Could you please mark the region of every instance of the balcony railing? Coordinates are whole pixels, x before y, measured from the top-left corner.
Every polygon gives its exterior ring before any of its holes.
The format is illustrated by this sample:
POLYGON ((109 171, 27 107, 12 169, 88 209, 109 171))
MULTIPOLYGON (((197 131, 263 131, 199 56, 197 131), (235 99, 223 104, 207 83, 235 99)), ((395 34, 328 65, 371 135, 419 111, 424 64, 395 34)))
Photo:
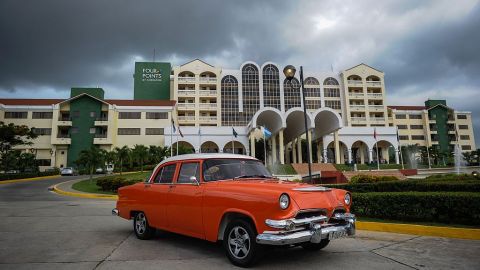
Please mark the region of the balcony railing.
POLYGON ((107 138, 107 134, 96 134, 95 133, 94 138, 107 138))
POLYGON ((368 93, 368 98, 381 98, 384 96, 380 93, 368 93))
POLYGON ((200 82, 203 83, 215 83, 217 82, 217 78, 215 77, 200 77, 200 82))
POLYGON ((354 111, 364 111, 365 109, 365 105, 350 105, 351 110, 354 111))
POLYGON ((348 84, 353 85, 362 85, 363 83, 363 81, 361 80, 348 80, 348 84))
POLYGON ((195 90, 178 90, 178 95, 181 96, 190 96, 195 95, 195 90))
POLYGON ((372 122, 384 122, 385 120, 385 118, 381 117, 371 117, 370 120, 372 122))
POLYGON ((200 95, 203 96, 217 96, 217 90, 200 90, 200 95))
POLYGON ((384 105, 369 105, 369 110, 374 111, 383 111, 384 109, 384 105))
POLYGON ((364 96, 364 93, 352 92, 350 92, 349 95, 349 97, 354 98, 362 98, 363 100, 364 96))
POLYGON ((367 82, 367 86, 381 86, 381 81, 367 81, 366 84, 367 82))
POLYGON ((57 138, 70 138, 70 134, 57 134, 57 138))
POLYGON ((217 109, 217 103, 200 103, 199 105, 200 109, 217 109))
POLYGON ((58 121, 72 121, 71 117, 69 116, 60 116, 58 119, 58 121))
POLYGON ((366 117, 351 117, 351 121, 356 122, 364 122, 366 121, 366 117))
POLYGON ((178 103, 178 108, 181 109, 195 109, 195 103, 178 103))
POLYGON ((108 117, 100 117, 96 118, 95 122, 96 121, 108 121, 108 117))
POLYGON ((186 83, 184 82, 189 83, 194 83, 195 81, 195 77, 178 77, 178 81, 181 82, 186 83))
POLYGON ((195 116, 178 116, 178 120, 181 121, 195 121, 195 116))
POLYGON ((211 122, 217 121, 217 116, 200 116, 200 121, 204 121, 211 122))

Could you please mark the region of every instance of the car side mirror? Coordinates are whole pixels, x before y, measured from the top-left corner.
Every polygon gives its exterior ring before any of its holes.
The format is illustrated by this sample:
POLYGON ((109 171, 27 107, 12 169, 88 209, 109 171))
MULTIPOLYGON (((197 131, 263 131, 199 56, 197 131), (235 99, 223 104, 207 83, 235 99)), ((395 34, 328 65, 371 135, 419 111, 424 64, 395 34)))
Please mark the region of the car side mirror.
POLYGON ((195 185, 199 186, 200 184, 196 177, 195 176, 191 176, 190 178, 190 182, 194 183, 195 185))

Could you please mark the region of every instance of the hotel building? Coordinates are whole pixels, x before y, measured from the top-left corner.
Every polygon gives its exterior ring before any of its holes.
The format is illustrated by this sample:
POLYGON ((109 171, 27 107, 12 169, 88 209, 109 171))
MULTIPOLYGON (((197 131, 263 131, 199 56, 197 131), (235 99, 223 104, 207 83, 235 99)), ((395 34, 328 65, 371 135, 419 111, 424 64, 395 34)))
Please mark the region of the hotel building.
POLYGON ((377 158, 383 162, 399 162, 399 144, 397 138, 397 127, 401 145, 412 144, 438 146, 441 150, 448 151, 452 144, 459 143, 463 151, 476 150, 470 112, 458 112, 448 107, 444 101, 427 101, 425 106, 387 106, 384 72, 363 64, 338 72, 315 72, 307 69, 304 74, 305 104, 302 99, 298 77, 288 81, 282 71, 283 67, 270 62, 260 65, 253 62, 245 62, 237 69, 228 69, 216 67, 197 59, 180 66, 171 67, 170 63, 146 62, 136 62, 135 67, 133 100, 105 100, 103 90, 99 88, 72 88, 70 99, 0 99, 0 121, 7 123, 23 124, 34 128, 39 137, 31 145, 18 148, 35 153, 43 168, 72 166, 81 151, 95 145, 107 150, 126 145, 130 147, 136 144, 170 146, 182 145, 197 152, 234 152, 256 156, 255 141, 263 137, 259 127, 265 127, 273 133, 268 140, 267 163, 303 163, 308 158, 314 162, 353 163, 375 162, 377 158), (309 157, 302 156, 302 141, 305 137, 303 106, 308 110, 307 124, 310 140, 306 145, 316 151, 309 157), (172 119, 178 127, 174 133, 171 125, 172 119), (238 135, 233 136, 233 128, 238 135))

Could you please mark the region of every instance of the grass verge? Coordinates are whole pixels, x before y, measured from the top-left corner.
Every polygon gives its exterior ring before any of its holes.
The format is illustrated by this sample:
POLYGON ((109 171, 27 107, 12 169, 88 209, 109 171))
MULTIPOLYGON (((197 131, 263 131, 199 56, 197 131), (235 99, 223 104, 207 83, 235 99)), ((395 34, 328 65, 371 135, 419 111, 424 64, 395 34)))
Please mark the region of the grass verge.
MULTIPOLYGON (((110 178, 115 177, 120 175, 117 174, 113 176, 108 176, 96 178, 92 179, 93 180, 88 179, 81 181, 78 182, 72 185, 72 189, 80 191, 90 193, 105 194, 112 195, 116 195, 116 193, 107 191, 102 191, 100 187, 96 185, 97 180, 106 178, 110 178)), ((123 174, 120 176, 128 180, 129 179, 145 179, 150 176, 151 172, 138 172, 134 173, 123 174)))

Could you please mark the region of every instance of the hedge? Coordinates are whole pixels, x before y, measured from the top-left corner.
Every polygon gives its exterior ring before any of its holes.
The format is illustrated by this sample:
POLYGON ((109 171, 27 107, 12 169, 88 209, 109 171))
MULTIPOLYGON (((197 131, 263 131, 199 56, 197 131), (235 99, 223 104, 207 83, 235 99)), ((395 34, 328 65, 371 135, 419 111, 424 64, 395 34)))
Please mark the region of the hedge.
POLYGON ((10 174, 0 174, 0 181, 5 180, 12 180, 17 179, 30 178, 46 176, 50 176, 57 175, 59 174, 59 170, 51 170, 53 171, 37 172, 24 173, 10 174))
POLYGON ((102 191, 108 191, 117 192, 118 188, 125 186, 131 185, 136 183, 144 181, 144 179, 127 179, 123 177, 103 177, 105 178, 100 178, 96 180, 96 185, 100 187, 102 191))
POLYGON ((400 180, 396 177, 394 176, 383 176, 367 175, 359 174, 361 175, 356 175, 351 178, 350 183, 354 184, 359 183, 372 183, 381 182, 392 181, 396 181, 400 180))
POLYGON ((467 181, 463 182, 459 181, 447 181, 443 182, 437 181, 409 180, 401 180, 399 181, 384 182, 372 183, 344 184, 324 185, 329 187, 347 190, 351 192, 361 193, 372 192, 407 192, 409 191, 426 192, 480 192, 480 181, 473 182, 467 181))
POLYGON ((453 224, 480 225, 480 194, 471 192, 378 192, 376 193, 353 193, 353 197, 352 212, 356 214, 360 217, 364 217, 405 221, 435 222, 453 224))

